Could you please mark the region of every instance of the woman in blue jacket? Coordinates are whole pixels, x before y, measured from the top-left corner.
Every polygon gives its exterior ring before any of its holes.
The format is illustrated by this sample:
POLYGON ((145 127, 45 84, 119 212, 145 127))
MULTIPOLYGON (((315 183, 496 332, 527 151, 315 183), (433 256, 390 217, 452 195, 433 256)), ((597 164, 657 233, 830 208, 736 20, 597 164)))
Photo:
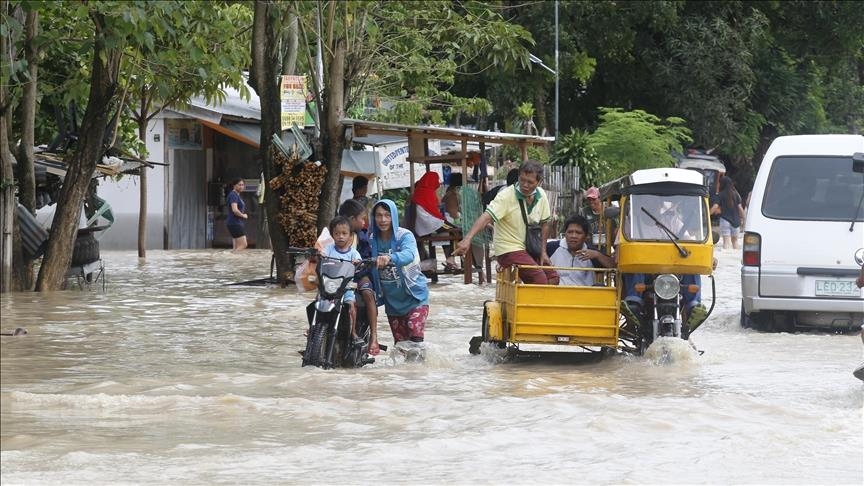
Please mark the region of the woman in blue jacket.
POLYGON ((384 198, 375 204, 372 211, 374 222, 371 226, 370 242, 372 250, 372 257, 377 259, 377 267, 373 271, 373 279, 378 290, 378 303, 385 305, 385 310, 395 342, 404 346, 416 347, 421 345, 408 343, 423 343, 426 321, 428 314, 429 294, 426 277, 422 274, 416 240, 411 231, 398 226, 398 212, 394 202, 384 198))

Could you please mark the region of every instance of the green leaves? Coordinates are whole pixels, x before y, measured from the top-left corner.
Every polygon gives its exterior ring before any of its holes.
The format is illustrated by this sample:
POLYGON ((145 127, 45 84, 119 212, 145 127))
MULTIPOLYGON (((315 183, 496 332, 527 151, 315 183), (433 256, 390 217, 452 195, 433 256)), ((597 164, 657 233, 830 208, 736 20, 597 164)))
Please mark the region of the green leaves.
POLYGON ((689 129, 685 127, 683 119, 675 117, 663 119, 641 110, 625 111, 618 108, 601 108, 601 124, 589 138, 591 148, 596 151, 598 158, 606 162, 605 171, 597 176, 602 183, 640 169, 673 166, 676 161, 671 152, 681 152, 684 144, 692 142, 689 129))
MULTIPOLYGON (((333 44, 342 36, 349 47, 345 69, 346 83, 346 111, 350 111, 351 104, 363 99, 365 93, 373 93, 388 101, 401 111, 393 117, 403 120, 421 118, 425 120, 447 116, 453 119, 463 114, 486 116, 491 106, 489 102, 472 104, 447 98, 445 94, 455 81, 457 74, 465 70, 483 70, 496 66, 506 69, 527 63, 527 46, 534 42, 527 30, 505 20, 485 2, 454 2, 438 0, 420 2, 394 1, 361 2, 349 1, 323 4, 335 15, 323 17, 322 33, 326 42, 331 31, 334 35, 333 44), (406 111, 410 104, 422 104, 423 109, 406 111)), ((305 31, 309 33, 308 43, 301 47, 308 50, 308 55, 301 54, 299 58, 315 59, 314 35, 317 30, 314 12, 305 10, 305 4, 300 4, 301 22, 305 31)), ((325 66, 329 63, 327 58, 333 50, 331 45, 325 47, 325 66)), ((477 96, 465 96, 464 99, 481 99, 477 96)))

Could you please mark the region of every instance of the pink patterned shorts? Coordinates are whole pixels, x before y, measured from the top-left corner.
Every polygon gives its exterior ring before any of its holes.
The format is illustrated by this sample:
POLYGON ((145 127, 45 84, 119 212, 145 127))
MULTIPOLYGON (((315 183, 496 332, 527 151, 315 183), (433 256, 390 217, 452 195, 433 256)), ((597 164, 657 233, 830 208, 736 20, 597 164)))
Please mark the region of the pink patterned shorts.
POLYGON ((396 316, 388 315, 387 317, 395 342, 414 340, 412 341, 423 341, 426 321, 428 314, 428 305, 421 305, 411 310, 407 315, 401 316, 396 316))

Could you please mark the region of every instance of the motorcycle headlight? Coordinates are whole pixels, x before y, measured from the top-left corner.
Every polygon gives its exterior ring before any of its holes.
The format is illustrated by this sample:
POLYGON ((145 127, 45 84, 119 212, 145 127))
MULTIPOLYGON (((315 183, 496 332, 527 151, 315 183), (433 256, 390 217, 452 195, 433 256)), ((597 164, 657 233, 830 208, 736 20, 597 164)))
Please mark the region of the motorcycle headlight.
POLYGON ((680 282, 676 275, 669 274, 662 274, 655 278, 654 285, 654 292, 660 299, 669 300, 673 299, 680 293, 680 282))
POLYGON ((340 282, 338 280, 324 277, 323 282, 324 291, 329 294, 334 294, 338 290, 340 282))

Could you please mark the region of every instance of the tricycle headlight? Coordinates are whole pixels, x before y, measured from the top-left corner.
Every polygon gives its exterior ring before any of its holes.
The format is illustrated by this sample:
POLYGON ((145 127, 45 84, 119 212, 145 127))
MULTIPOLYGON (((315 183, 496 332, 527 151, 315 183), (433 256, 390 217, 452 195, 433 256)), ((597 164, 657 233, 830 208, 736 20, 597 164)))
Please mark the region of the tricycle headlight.
POLYGON ((666 300, 670 300, 676 297, 680 291, 680 282, 676 275, 668 274, 662 274, 655 278, 654 285, 654 293, 660 298, 666 300))
POLYGON ((323 280, 324 291, 329 294, 334 294, 338 290, 340 282, 338 280, 329 278, 325 276, 323 280))

